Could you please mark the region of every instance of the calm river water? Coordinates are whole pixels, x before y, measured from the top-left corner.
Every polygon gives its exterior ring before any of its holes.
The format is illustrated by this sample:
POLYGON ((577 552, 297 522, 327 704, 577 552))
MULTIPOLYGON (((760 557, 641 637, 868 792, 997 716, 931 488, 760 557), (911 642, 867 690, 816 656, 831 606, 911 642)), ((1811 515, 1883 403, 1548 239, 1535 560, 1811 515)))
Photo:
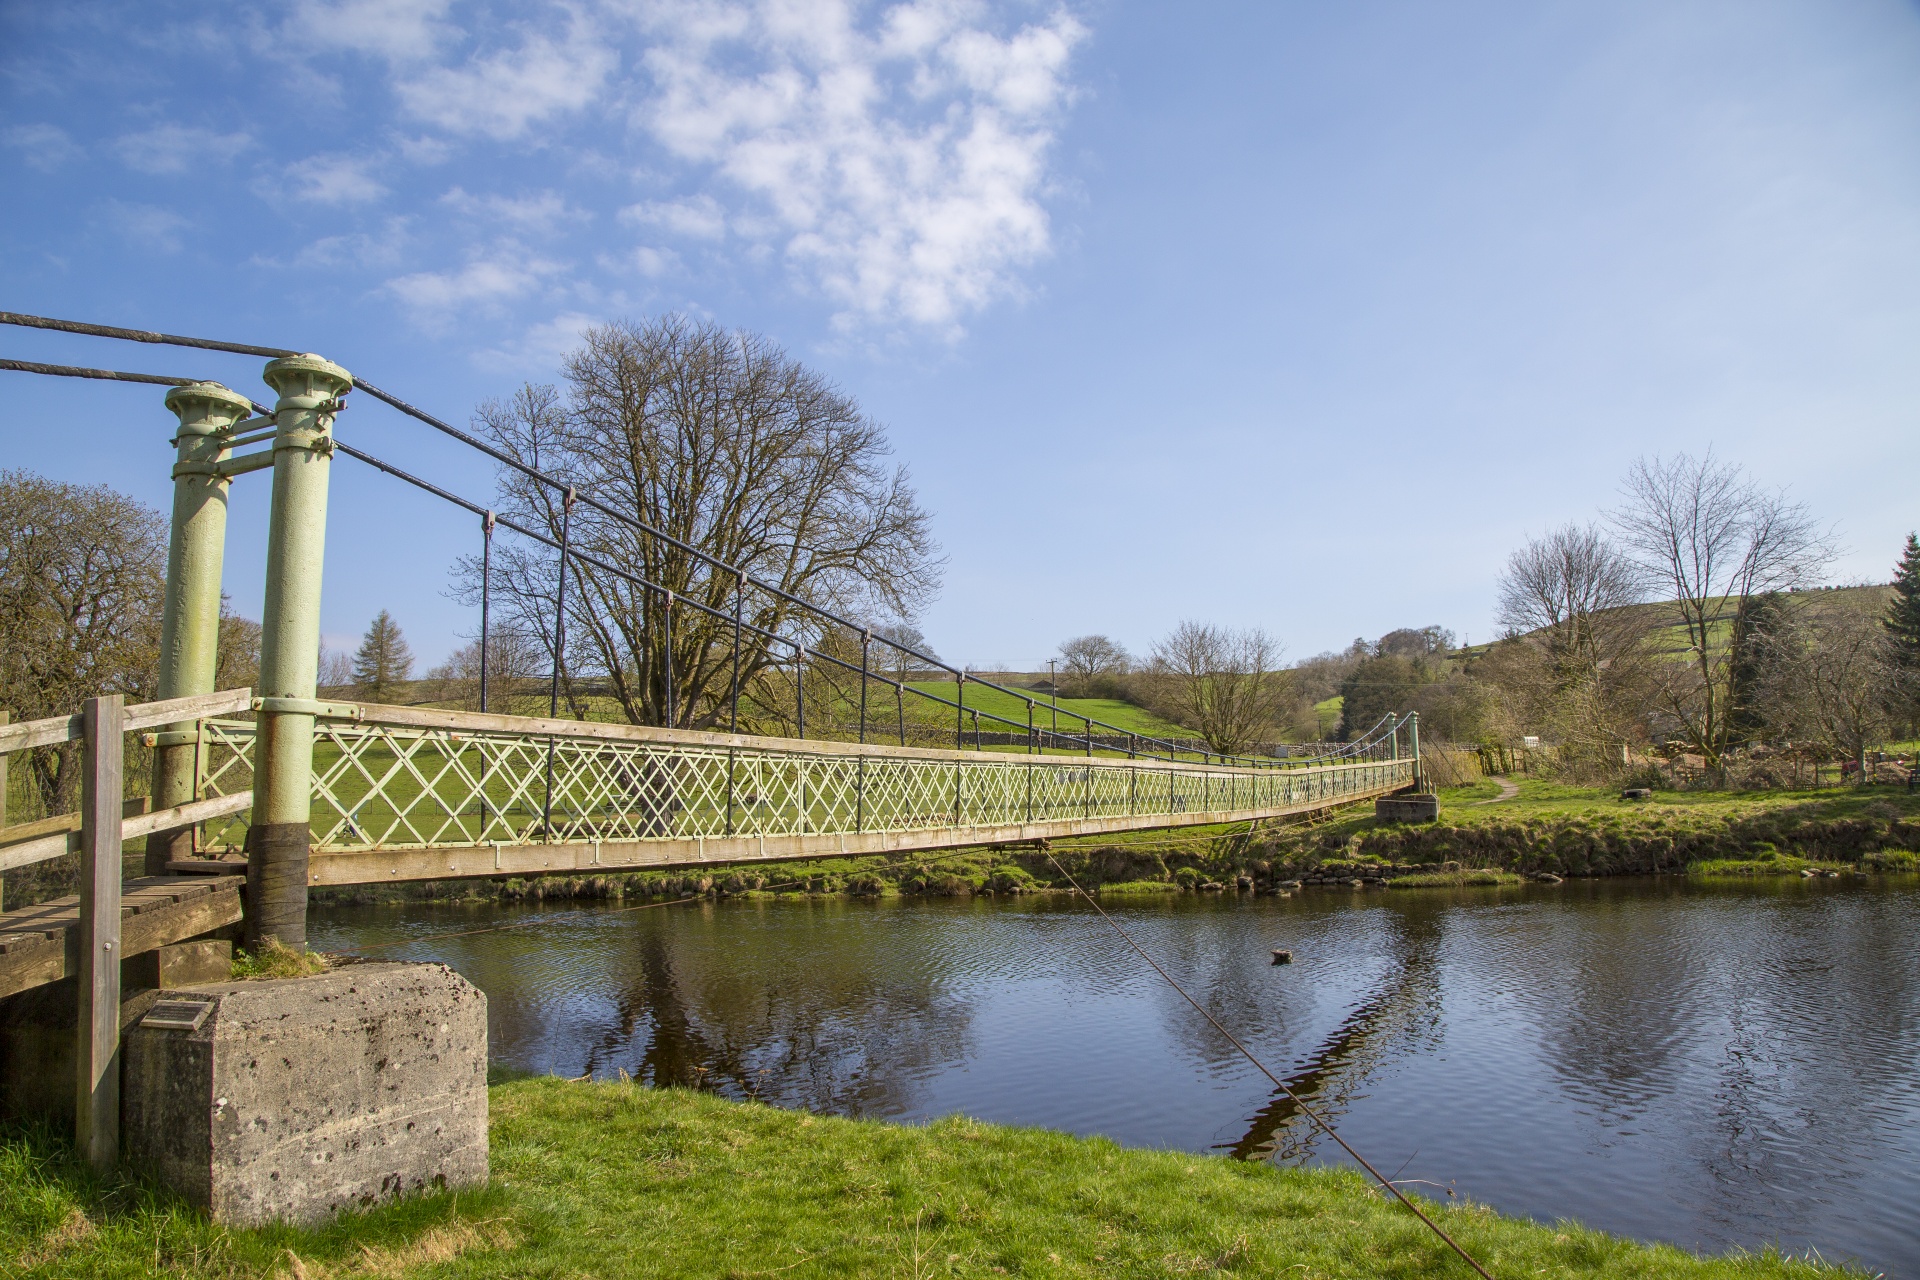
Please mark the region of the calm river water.
MULTIPOLYGON (((1450 891, 1308 890, 1292 899, 1193 896, 1112 906, 1136 938, 1388 1174, 1546 1221, 1571 1218, 1608 1231, 1711 1251, 1772 1244, 1920 1278, 1920 882, 1785 881, 1709 886, 1670 879, 1450 891), (1271 966, 1274 946, 1293 948, 1295 964, 1271 966)), ((408 940, 380 955, 446 961, 489 994, 493 1058, 514 1068, 700 1085, 793 1107, 907 1121, 952 1113, 1162 1146, 1292 1162, 1336 1161, 1340 1154, 1080 903, 1050 898, 951 901, 742 901, 623 911, 416 905, 316 911, 312 945, 337 950, 408 940), (446 939, 435 934, 547 916, 537 927, 446 939)))

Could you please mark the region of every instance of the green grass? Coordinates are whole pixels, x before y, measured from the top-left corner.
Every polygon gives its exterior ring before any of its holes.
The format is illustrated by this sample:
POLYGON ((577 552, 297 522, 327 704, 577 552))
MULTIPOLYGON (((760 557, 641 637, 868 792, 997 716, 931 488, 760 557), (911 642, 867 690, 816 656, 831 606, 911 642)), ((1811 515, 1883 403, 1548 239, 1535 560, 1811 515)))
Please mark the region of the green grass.
POLYGON ((1179 893, 1182 887, 1176 883, 1164 881, 1140 880, 1133 880, 1099 885, 1096 890, 1102 897, 1118 895, 1143 895, 1179 893))
MULTIPOLYGON (((47 1141, 14 1137, 0 1147, 0 1270, 32 1277, 542 1277, 968 1276, 1167 1277, 1217 1271, 1253 1276, 1436 1278, 1470 1274, 1413 1216, 1349 1172, 1287 1170, 1183 1153, 1124 1149, 1110 1142, 952 1118, 921 1127, 827 1118, 679 1090, 651 1090, 623 1083, 577 1084, 548 1078, 505 1082, 492 1089, 494 1185, 485 1192, 436 1195, 348 1218, 320 1231, 229 1231, 207 1224, 148 1186, 93 1179, 47 1141)), ((1567 1223, 1539 1225, 1458 1200, 1427 1209, 1497 1276, 1660 1278, 1814 1277, 1841 1271, 1771 1254, 1702 1259, 1673 1248, 1633 1244, 1567 1223)))
POLYGON ((1649 801, 1622 801, 1618 789, 1568 786, 1548 781, 1511 778, 1521 793, 1513 800, 1497 804, 1475 804, 1495 797, 1500 789, 1489 779, 1470 786, 1439 789, 1444 821, 1456 825, 1482 825, 1550 818, 1609 817, 1630 814, 1699 819, 1736 819, 1789 810, 1829 819, 1852 818, 1893 809, 1909 819, 1920 817, 1920 795, 1891 787, 1834 786, 1811 790, 1750 791, 1656 791, 1649 801))
MULTIPOLYGON (((1134 704, 1115 699, 1059 698, 1059 731, 1078 733, 1085 729, 1079 717, 1087 716, 1125 732, 1161 737, 1192 738, 1195 732, 1171 723, 1134 704)), ((1025 699, 971 682, 964 686, 964 706, 982 712, 982 731, 1019 731, 1005 724, 988 723, 984 717, 990 714, 1002 717, 1023 730, 1027 721, 1025 699)), ((1035 694, 1034 725, 1041 730, 1054 728, 1053 705, 1045 694, 1035 694)), ((909 682, 907 687, 952 700, 956 694, 953 682, 909 682)), ((910 713, 917 719, 929 714, 951 716, 952 708, 935 708, 931 712, 919 711, 910 713)))
POLYGON ((1395 877, 1386 882, 1392 888, 1429 888, 1475 886, 1515 885, 1526 883, 1524 878, 1514 873, 1484 869, 1463 870, 1412 874, 1395 877))
POLYGON ((1688 874, 1706 877, 1735 876, 1800 875, 1804 870, 1850 872, 1854 869, 1848 864, 1827 861, 1806 859, 1789 855, 1769 854, 1751 859, 1729 858, 1702 859, 1688 865, 1688 874))

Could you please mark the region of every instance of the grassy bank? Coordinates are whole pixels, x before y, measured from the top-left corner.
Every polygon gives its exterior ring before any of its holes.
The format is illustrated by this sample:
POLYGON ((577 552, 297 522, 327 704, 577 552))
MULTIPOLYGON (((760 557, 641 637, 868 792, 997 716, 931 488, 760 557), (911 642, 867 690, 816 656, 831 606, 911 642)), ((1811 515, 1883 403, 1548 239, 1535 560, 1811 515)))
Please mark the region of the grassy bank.
MULTIPOLYGON (((1442 820, 1431 824, 1380 823, 1367 803, 1308 822, 1247 830, 1244 826, 1187 828, 1056 842, 1050 852, 1080 884, 1109 893, 1196 891, 1207 885, 1272 889, 1291 879, 1313 876, 1391 878, 1410 888, 1409 876, 1436 875, 1446 884, 1462 883, 1451 873, 1481 871, 1592 876, 1703 871, 1719 874, 1796 874, 1804 868, 1873 873, 1915 870, 1920 843, 1920 797, 1887 789, 1838 788, 1809 792, 1659 792, 1652 801, 1622 801, 1616 792, 1526 780, 1515 800, 1486 804, 1501 793, 1491 782, 1441 792, 1442 820)), ((1046 853, 1024 845, 916 855, 834 859, 720 869, 372 886, 314 892, 316 905, 393 900, 587 901, 777 893, 851 896, 1011 894, 1064 889, 1066 883, 1046 853)))
POLYGON ((1460 867, 1570 876, 1676 873, 1702 866, 1728 872, 1738 862, 1792 873, 1814 867, 1874 872, 1912 869, 1911 851, 1920 849, 1920 796, 1886 788, 1846 788, 1784 792, 1657 792, 1651 800, 1627 801, 1613 791, 1525 780, 1516 799, 1495 802, 1500 790, 1491 782, 1441 791, 1442 820, 1427 824, 1380 823, 1358 807, 1315 826, 1283 829, 1259 841, 1252 852, 1274 865, 1296 871, 1312 867, 1459 863, 1460 867))
MULTIPOLYGON (((1220 1271, 1252 1276, 1460 1277, 1471 1273, 1408 1214, 1346 1172, 1285 1170, 1187 1154, 1123 1149, 1109 1142, 948 1118, 922 1128, 824 1118, 682 1091, 537 1079, 498 1084, 492 1091, 494 1185, 484 1192, 439 1195, 349 1218, 319 1231, 227 1231, 207 1224, 164 1195, 134 1182, 101 1182, 79 1171, 64 1150, 17 1135, 0 1144, 0 1264, 11 1275, 39 1277, 538 1277, 1171 1276, 1220 1271)), ((1497 1277, 1812 1277, 1838 1271, 1771 1255, 1702 1260, 1671 1248, 1634 1245, 1568 1224, 1550 1226, 1510 1219, 1465 1202, 1429 1208, 1497 1277)))

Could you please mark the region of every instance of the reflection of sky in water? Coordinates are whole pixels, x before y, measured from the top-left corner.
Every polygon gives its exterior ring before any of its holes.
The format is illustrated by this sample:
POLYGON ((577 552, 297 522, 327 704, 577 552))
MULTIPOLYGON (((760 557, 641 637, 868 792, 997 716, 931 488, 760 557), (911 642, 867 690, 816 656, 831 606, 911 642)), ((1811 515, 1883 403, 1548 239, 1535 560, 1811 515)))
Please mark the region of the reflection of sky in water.
MULTIPOLYGON (((1709 1249, 1778 1243, 1920 1279, 1920 1123, 1920 887, 1862 888, 1797 882, 1720 888, 1607 881, 1519 891, 1312 893, 1290 900, 1183 899, 1114 908, 1134 936, 1382 1169, 1448 1186, 1505 1210, 1709 1249), (1294 949, 1293 966, 1267 963, 1276 945, 1294 949)), ((520 1069, 692 1083, 788 1105, 910 1120, 951 1113, 1107 1135, 1131 1144, 1318 1160, 1329 1144, 1086 909, 1050 898, 1008 902, 750 902, 580 913, 435 905, 331 910, 314 924, 314 945, 337 948, 417 938, 382 955, 446 960, 489 993, 494 1059, 520 1069), (435 940, 456 930, 537 917, 538 927, 435 940)))

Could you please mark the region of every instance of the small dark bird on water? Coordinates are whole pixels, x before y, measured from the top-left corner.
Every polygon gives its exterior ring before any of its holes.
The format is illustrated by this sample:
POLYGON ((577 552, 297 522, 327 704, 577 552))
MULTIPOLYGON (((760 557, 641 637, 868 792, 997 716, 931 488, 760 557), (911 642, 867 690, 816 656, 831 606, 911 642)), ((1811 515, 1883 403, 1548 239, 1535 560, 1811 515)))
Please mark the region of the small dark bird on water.
POLYGON ((1275 949, 1271 952, 1273 965, 1283 965, 1292 963, 1292 954, 1290 950, 1282 949, 1275 949))

